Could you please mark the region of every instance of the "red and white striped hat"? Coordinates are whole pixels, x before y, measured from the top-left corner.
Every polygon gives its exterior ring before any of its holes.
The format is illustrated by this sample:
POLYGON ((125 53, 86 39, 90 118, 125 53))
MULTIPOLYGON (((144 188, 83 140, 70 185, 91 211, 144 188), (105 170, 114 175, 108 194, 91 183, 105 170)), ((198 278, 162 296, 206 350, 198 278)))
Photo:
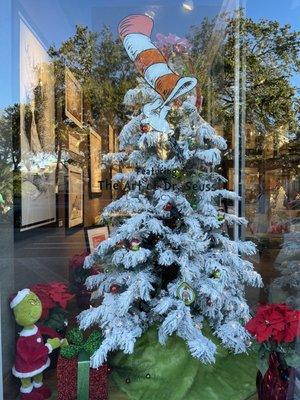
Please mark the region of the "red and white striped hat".
POLYGON ((165 104, 190 91, 196 86, 197 82, 196 78, 188 77, 181 77, 169 68, 166 60, 162 54, 151 41, 150 37, 153 27, 153 21, 148 15, 132 15, 128 16, 121 21, 118 28, 120 37, 127 53, 130 58, 134 63, 138 71, 144 78, 150 86, 156 90, 161 96, 165 104))

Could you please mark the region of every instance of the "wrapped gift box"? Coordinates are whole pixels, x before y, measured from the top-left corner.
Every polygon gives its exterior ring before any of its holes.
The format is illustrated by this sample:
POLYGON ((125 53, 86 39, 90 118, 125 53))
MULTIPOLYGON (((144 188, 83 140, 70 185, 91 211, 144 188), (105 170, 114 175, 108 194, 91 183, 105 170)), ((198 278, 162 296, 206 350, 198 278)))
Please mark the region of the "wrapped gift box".
POLYGON ((108 369, 106 364, 97 369, 90 368, 88 355, 82 351, 77 358, 68 359, 61 356, 59 357, 57 367, 57 378, 58 400, 108 400, 108 384, 107 377, 108 369))

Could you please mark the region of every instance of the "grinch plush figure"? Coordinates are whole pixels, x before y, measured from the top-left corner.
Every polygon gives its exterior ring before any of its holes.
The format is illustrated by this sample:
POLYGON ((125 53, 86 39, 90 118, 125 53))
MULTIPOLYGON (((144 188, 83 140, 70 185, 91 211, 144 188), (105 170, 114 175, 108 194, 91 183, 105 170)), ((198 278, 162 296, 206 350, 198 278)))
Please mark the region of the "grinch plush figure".
POLYGON ((16 321, 23 329, 17 342, 16 349, 15 365, 12 369, 13 375, 21 379, 21 400, 37 400, 48 399, 51 395, 50 389, 43 385, 43 371, 49 366, 50 362, 48 355, 55 349, 62 345, 60 338, 48 339, 45 345, 38 327, 34 324, 40 319, 42 312, 42 305, 40 300, 36 294, 27 289, 22 289, 11 301, 10 306, 13 310, 16 321))

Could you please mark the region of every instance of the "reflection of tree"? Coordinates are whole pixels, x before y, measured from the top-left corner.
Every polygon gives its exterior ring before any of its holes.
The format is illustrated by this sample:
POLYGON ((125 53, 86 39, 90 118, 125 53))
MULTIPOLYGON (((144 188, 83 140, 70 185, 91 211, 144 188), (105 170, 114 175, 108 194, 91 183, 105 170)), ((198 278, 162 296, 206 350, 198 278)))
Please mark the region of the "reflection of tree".
MULTIPOLYGON (((19 105, 15 104, 6 108, 1 115, 0 118, 1 133, 0 138, 0 191, 6 203, 7 200, 11 201, 13 197, 13 188, 14 184, 12 171, 16 171, 20 162, 19 140, 20 130, 20 112, 19 105), (14 142, 16 146, 12 146, 14 142)), ((19 180, 15 178, 15 186, 16 190, 19 190, 19 180)))
MULTIPOLYGON (((132 64, 128 59, 122 46, 119 39, 114 39, 112 34, 109 28, 104 28, 101 33, 90 32, 87 27, 77 26, 75 35, 63 42, 59 49, 52 47, 49 49, 49 53, 55 63, 56 69, 56 73, 62 77, 65 65, 72 71, 83 87, 85 102, 85 120, 93 124, 100 121, 108 123, 114 126, 118 125, 125 117, 125 108, 123 102, 124 95, 128 89, 132 86, 135 79, 132 64)), ((63 98, 61 91, 60 96, 63 98)), ((63 84, 61 88, 63 91, 63 84)))
POLYGON ((280 26, 277 21, 261 20, 257 22, 243 15, 229 19, 222 40, 218 42, 219 48, 215 52, 213 48, 214 42, 212 38, 218 36, 218 26, 206 19, 199 27, 193 27, 189 38, 193 45, 192 53, 193 63, 196 67, 197 76, 202 85, 206 108, 208 107, 207 98, 213 103, 214 112, 213 123, 226 123, 230 126, 233 119, 235 87, 236 46, 236 29, 238 23, 240 31, 240 50, 242 57, 241 62, 245 62, 247 71, 245 88, 246 92, 246 122, 253 125, 258 132, 264 133, 284 126, 294 131, 299 129, 298 112, 299 97, 291 83, 291 78, 295 72, 299 72, 300 65, 298 56, 300 48, 300 32, 292 32, 289 25, 280 26))

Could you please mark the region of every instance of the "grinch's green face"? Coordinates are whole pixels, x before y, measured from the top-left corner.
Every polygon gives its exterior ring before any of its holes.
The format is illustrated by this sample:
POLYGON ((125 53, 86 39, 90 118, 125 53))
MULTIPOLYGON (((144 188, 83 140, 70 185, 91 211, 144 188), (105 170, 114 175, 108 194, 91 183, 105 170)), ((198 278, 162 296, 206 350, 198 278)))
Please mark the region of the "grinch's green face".
POLYGON ((24 327, 31 326, 40 319, 42 312, 42 305, 40 300, 35 293, 31 292, 13 309, 13 311, 15 316, 16 322, 20 325, 24 327))

